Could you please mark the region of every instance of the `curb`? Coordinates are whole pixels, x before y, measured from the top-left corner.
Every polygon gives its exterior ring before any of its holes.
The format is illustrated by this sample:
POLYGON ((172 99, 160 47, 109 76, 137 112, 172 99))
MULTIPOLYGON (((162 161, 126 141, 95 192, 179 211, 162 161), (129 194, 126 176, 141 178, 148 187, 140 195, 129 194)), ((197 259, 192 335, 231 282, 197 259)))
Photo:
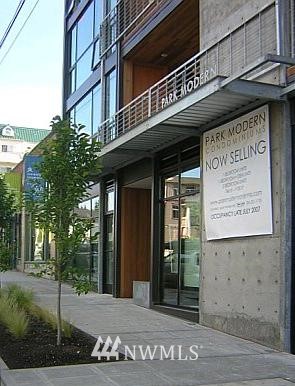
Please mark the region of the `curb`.
POLYGON ((5 384, 1 376, 1 375, 4 369, 5 370, 9 370, 8 366, 6 364, 0 356, 0 386, 6 386, 6 382, 5 384))

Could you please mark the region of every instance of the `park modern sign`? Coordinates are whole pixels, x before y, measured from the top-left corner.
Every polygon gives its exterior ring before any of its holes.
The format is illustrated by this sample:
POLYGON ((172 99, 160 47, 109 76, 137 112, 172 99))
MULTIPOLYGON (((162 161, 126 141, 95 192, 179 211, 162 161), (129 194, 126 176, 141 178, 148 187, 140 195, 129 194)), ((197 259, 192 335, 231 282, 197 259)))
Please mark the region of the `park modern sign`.
MULTIPOLYGON (((217 76, 217 66, 215 65, 205 69, 197 75, 191 79, 183 83, 161 98, 161 108, 164 109, 164 108, 180 99, 196 90, 201 86, 205 84, 210 80, 217 76)), ((185 76, 185 71, 184 74, 185 76)))
POLYGON ((273 229, 272 212, 271 173, 269 129, 269 109, 266 105, 224 125, 203 133, 203 171, 204 205, 206 236, 208 240, 255 235, 272 234, 273 229))

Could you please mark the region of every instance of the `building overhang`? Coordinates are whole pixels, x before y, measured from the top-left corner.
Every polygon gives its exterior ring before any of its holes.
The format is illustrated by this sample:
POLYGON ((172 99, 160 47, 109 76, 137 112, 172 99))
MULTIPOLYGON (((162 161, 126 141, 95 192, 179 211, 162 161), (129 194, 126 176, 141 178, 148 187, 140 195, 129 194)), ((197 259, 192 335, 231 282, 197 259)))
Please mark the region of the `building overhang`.
POLYGON ((101 158, 104 170, 109 172, 115 170, 144 157, 152 157, 154 153, 183 140, 189 137, 198 136, 204 131, 217 126, 239 115, 268 102, 282 102, 286 100, 286 96, 283 92, 281 86, 246 80, 234 79, 229 82, 227 78, 218 76, 213 79, 194 92, 171 104, 161 111, 105 145, 101 152, 101 158))

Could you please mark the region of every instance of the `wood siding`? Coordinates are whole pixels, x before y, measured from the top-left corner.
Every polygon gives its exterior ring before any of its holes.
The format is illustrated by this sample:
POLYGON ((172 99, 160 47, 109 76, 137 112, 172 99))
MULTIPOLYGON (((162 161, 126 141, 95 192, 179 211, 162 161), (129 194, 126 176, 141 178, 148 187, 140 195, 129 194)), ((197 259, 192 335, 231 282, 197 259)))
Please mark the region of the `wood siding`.
POLYGON ((132 297, 133 289, 133 281, 148 281, 150 278, 150 265, 151 225, 151 191, 148 189, 122 188, 121 231, 121 272, 120 297, 132 297))

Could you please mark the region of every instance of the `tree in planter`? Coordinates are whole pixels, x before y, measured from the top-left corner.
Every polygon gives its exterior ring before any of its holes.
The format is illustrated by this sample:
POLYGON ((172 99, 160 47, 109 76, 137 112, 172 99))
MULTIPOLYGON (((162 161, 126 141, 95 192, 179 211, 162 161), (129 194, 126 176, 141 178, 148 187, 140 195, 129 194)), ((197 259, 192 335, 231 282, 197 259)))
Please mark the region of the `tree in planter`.
MULTIPOLYGON (((54 235, 56 253, 49 263, 53 274, 58 283, 57 300, 57 345, 61 345, 62 329, 61 306, 61 283, 68 273, 71 262, 92 226, 92 219, 79 218, 75 211, 79 203, 88 196, 87 188, 94 175, 100 171, 99 155, 100 145, 97 141, 91 140, 87 134, 81 132, 83 125, 75 125, 68 121, 55 117, 51 123, 53 135, 42 147, 43 159, 37 167, 44 182, 37 181, 32 197, 27 196, 27 209, 31 211, 33 220, 37 226, 54 235)), ((89 287, 84 279, 76 282, 76 292, 79 294, 87 291, 89 287)))
POLYGON ((3 177, 0 175, 0 289, 2 286, 1 273, 6 271, 11 268, 12 246, 12 230, 13 220, 15 215, 16 209, 16 199, 13 193, 11 193, 3 177))

